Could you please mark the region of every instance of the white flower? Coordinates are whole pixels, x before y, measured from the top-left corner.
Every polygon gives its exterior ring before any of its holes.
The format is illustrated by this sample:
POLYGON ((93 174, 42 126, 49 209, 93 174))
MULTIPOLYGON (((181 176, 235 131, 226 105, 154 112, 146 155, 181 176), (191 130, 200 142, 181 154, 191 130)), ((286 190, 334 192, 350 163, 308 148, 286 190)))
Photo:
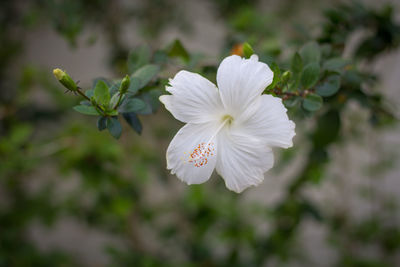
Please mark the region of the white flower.
POLYGON ((254 55, 249 59, 244 59, 238 56, 234 55, 224 59, 217 70, 217 82, 219 89, 212 83, 200 75, 185 71, 178 72, 174 78, 170 80, 166 89, 172 95, 162 95, 160 100, 175 118, 188 124, 181 128, 171 142, 167 150, 167 168, 181 180, 189 184, 199 184, 208 180, 214 169, 222 176, 228 189, 239 193, 248 187, 258 185, 264 180, 264 173, 273 166, 273 156, 271 148, 275 146, 287 148, 292 146, 295 124, 289 120, 281 99, 270 95, 261 95, 264 90, 273 81, 273 73, 267 65, 258 61, 258 57, 254 55))

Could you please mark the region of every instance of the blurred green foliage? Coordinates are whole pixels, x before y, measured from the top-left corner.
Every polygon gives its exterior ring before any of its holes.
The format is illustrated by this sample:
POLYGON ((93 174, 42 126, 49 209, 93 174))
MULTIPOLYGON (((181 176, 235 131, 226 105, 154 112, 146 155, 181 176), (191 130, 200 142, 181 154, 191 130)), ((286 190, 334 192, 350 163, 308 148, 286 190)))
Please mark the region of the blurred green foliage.
POLYGON ((31 0, 21 7, 19 1, 5 1, 0 8, 0 87, 0 266, 83 266, 88 264, 80 258, 59 248, 42 249, 30 235, 33 226, 38 224, 50 229, 66 218, 72 218, 92 229, 109 234, 119 241, 103 245, 110 266, 255 266, 272 265, 285 266, 295 262, 299 265, 310 266, 298 239, 304 223, 311 220, 328 231, 327 243, 337 254, 336 266, 394 266, 400 245, 400 232, 395 220, 396 206, 387 196, 372 197, 375 193, 369 190, 364 201, 379 206, 377 213, 355 221, 348 212, 337 209, 327 209, 307 196, 306 189, 320 187, 329 176, 328 168, 332 161, 331 148, 351 142, 343 130, 343 119, 351 103, 358 103, 369 116, 370 130, 396 123, 382 93, 373 89, 379 77, 365 70, 362 65, 399 46, 400 26, 394 22, 394 10, 390 7, 372 9, 358 3, 342 4, 327 10, 318 32, 300 31, 294 36, 286 35, 269 26, 282 21, 270 14, 263 14, 257 7, 257 1, 216 1, 212 3, 215 11, 224 21, 229 32, 221 57, 227 55, 235 45, 247 42, 241 49, 247 58, 255 51, 263 61, 268 62, 275 74, 273 84, 264 91, 282 98, 292 118, 304 127, 299 127, 302 140, 280 156, 278 170, 292 164, 301 152, 302 163, 277 202, 268 206, 250 202, 242 196, 227 191, 220 178, 211 184, 178 188, 165 169, 164 149, 179 125, 163 113, 152 116, 159 108, 158 96, 163 93, 171 66, 192 70, 215 80, 217 65, 203 62, 203 58, 189 51, 178 39, 165 47, 139 46, 131 49, 122 42, 122 26, 136 19, 149 42, 156 41, 170 23, 180 25, 188 23, 176 1, 158 0, 145 1, 140 5, 125 6, 119 1, 98 0, 84 1, 63 1, 31 0), (49 71, 33 65, 23 67, 16 75, 9 68, 17 61, 25 42, 14 35, 15 30, 25 32, 41 23, 48 23, 72 45, 77 45, 77 39, 85 28, 96 24, 108 38, 110 65, 118 77, 128 74, 130 81, 127 91, 121 89, 121 79, 96 78, 91 88, 80 89, 88 99, 64 95, 49 71), (349 38, 358 30, 366 32, 348 57, 342 57, 349 38), (37 105, 30 96, 39 89, 54 103, 48 106, 37 105), (372 246, 380 253, 365 256, 364 250, 372 246), (74 104, 77 112, 97 116, 99 120, 69 111, 74 104), (62 188, 67 183, 73 183, 72 188, 62 188))

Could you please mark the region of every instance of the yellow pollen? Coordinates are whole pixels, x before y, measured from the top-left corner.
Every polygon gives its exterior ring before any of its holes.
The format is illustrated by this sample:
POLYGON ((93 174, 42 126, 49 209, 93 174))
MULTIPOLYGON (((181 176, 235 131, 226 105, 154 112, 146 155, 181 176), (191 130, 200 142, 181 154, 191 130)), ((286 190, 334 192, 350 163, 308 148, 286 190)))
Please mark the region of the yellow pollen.
POLYGON ((192 152, 189 156, 188 162, 193 164, 196 167, 201 167, 206 165, 209 161, 209 157, 211 157, 215 155, 214 150, 215 152, 214 143, 210 143, 206 145, 207 144, 203 142, 198 145, 192 152))

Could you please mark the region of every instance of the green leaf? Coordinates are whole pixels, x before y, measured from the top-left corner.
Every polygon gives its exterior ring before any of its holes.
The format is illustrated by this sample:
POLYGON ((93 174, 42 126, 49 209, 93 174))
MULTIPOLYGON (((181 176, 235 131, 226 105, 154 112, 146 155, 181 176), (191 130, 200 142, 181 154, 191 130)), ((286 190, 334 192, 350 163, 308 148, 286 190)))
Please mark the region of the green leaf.
POLYGON ((319 110, 322 106, 323 105, 323 101, 322 97, 316 94, 308 94, 304 100, 303 98, 303 102, 302 105, 305 110, 311 111, 315 111, 319 110))
POLYGON ((129 88, 128 91, 130 94, 136 94, 138 90, 139 90, 147 85, 158 73, 160 69, 160 67, 156 65, 149 64, 137 70, 131 77, 131 83, 129 88))
POLYGON ((119 139, 122 133, 122 127, 120 123, 117 118, 113 117, 108 117, 107 120, 106 124, 107 128, 110 133, 114 138, 119 139))
POLYGON ((74 106, 73 109, 78 112, 87 115, 100 115, 95 108, 96 107, 84 105, 76 105, 78 106, 74 106))
MULTIPOLYGON (((138 78, 137 78, 133 80, 132 79, 130 85, 128 89, 129 96, 130 95, 135 95, 141 88, 141 83, 142 83, 140 79, 138 78)), ((131 80, 132 78, 134 76, 131 76, 131 80)))
POLYGON ((162 91, 158 89, 153 89, 147 93, 144 98, 145 101, 149 102, 152 108, 153 112, 157 111, 160 106, 160 103, 159 98, 162 94, 162 91))
POLYGON ((97 127, 99 131, 101 131, 107 128, 107 117, 99 117, 97 123, 97 127))
POLYGON ((300 51, 300 54, 304 63, 304 65, 306 65, 310 63, 319 63, 321 59, 321 51, 319 45, 315 42, 309 42, 302 47, 300 51))
POLYGON ((128 69, 129 74, 131 74, 141 67, 149 63, 151 58, 151 52, 149 47, 145 45, 142 45, 131 51, 128 57, 127 63, 128 69))
POLYGON ((271 65, 270 63, 270 67, 274 74, 272 83, 267 87, 268 90, 273 89, 280 80, 280 74, 281 72, 279 67, 274 61, 271 65))
POLYGON ((124 113, 122 114, 127 123, 131 126, 131 128, 135 131, 140 135, 142 131, 142 125, 136 113, 132 112, 128 113, 124 113))
POLYGON ((118 81, 113 81, 113 82, 109 89, 110 95, 113 95, 118 92, 120 87, 121 83, 122 80, 116 80, 118 81))
POLYGON ((103 77, 97 77, 99 78, 95 78, 92 83, 92 88, 93 90, 96 86, 98 82, 98 81, 102 81, 106 83, 107 86, 110 86, 110 81, 107 79, 103 77))
POLYGON ((290 92, 294 92, 298 91, 299 88, 298 83, 299 82, 293 81, 289 81, 291 82, 287 83, 287 91, 290 92))
POLYGON ((90 89, 85 91, 85 95, 89 98, 93 97, 94 91, 93 89, 90 89))
POLYGON ((254 50, 253 49, 249 43, 245 42, 243 45, 243 53, 245 58, 250 58, 252 54, 253 55, 254 54, 254 50))
POLYGON ((140 111, 142 109, 146 107, 146 103, 142 100, 138 98, 129 98, 128 100, 127 98, 119 108, 118 111, 122 113, 127 113, 140 111))
POLYGON ((294 75, 300 75, 302 71, 303 67, 303 61, 300 55, 296 52, 292 58, 291 63, 291 67, 290 67, 294 75))
POLYGON ((302 85, 304 89, 308 89, 314 86, 318 81, 319 80, 320 68, 318 63, 311 63, 307 65, 306 65, 302 72, 300 80, 302 85))
POLYGON ((100 80, 99 80, 96 85, 94 91, 94 95, 93 95, 96 102, 104 106, 106 106, 109 104, 110 100, 110 95, 109 90, 107 85, 104 81, 100 80))
POLYGON ((137 111, 136 113, 142 115, 148 115, 153 113, 153 112, 152 108, 150 104, 146 102, 146 106, 143 108, 137 111))
POLYGON ((323 67, 323 69, 331 71, 339 71, 344 67, 349 64, 349 60, 348 60, 341 58, 332 58, 324 62, 323 67))
POLYGON ((322 84, 317 86, 316 89, 316 93, 321 96, 326 97, 332 96, 333 95, 339 91, 341 81, 339 75, 331 75, 333 76, 329 76, 326 81, 322 84))
POLYGON ((142 109, 136 112, 137 114, 146 115, 153 113, 159 108, 160 105, 159 96, 163 93, 159 90, 155 89, 153 90, 152 90, 143 94, 142 93, 140 97, 146 104, 146 106, 142 109))
POLYGON ((179 40, 175 40, 170 46, 167 50, 168 50, 168 56, 173 57, 179 57, 183 59, 184 61, 188 62, 190 58, 190 55, 179 40))
POLYGON ((119 114, 117 110, 106 110, 106 114, 109 116, 118 116, 118 114, 119 114))
POLYGON ((283 101, 284 105, 289 108, 296 106, 299 102, 300 101, 300 97, 294 96, 292 97, 290 97, 290 98, 283 101))
POLYGON ((91 105, 91 102, 87 100, 83 100, 79 102, 80 105, 84 105, 89 106, 91 105))
POLYGON ((159 50, 155 52, 153 58, 153 62, 159 64, 163 64, 167 62, 168 60, 168 55, 165 51, 159 50))
POLYGON ((114 94, 111 99, 109 104, 109 108, 112 109, 114 108, 118 101, 120 96, 120 93, 118 92, 114 94))

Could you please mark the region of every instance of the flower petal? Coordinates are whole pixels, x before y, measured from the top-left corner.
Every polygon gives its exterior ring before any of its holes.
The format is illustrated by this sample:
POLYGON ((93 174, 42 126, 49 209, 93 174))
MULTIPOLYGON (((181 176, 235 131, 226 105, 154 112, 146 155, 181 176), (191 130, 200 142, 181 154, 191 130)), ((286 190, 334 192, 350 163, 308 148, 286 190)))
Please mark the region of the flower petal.
POLYGON ((285 148, 291 147, 293 144, 292 140, 295 135, 295 123, 289 119, 287 115, 287 110, 282 103, 280 98, 269 95, 262 95, 257 102, 252 105, 250 109, 254 109, 254 112, 247 112, 247 114, 252 113, 252 115, 239 117, 236 121, 236 127, 243 129, 246 133, 259 139, 269 146, 275 146, 285 148))
POLYGON ((225 128, 218 136, 218 158, 216 168, 217 172, 221 175, 225 182, 227 188, 238 193, 250 186, 256 186, 262 182, 264 178, 264 173, 273 166, 273 155, 271 150, 257 138, 244 134, 238 131, 233 131, 229 128, 225 128))
POLYGON ((258 57, 254 55, 249 59, 245 59, 235 55, 233 55, 224 59, 219 66, 217 73, 217 82, 221 97, 222 102, 230 115, 235 116, 243 111, 248 105, 254 101, 273 80, 273 73, 266 64, 258 61, 258 57))
POLYGON ((165 89, 173 95, 164 95, 160 97, 160 100, 175 118, 183 122, 202 123, 211 121, 216 119, 216 115, 221 113, 223 108, 218 91, 215 85, 205 78, 198 74, 185 71, 179 71, 174 78, 169 81, 171 86, 167 86, 165 89))
POLYGON ((172 174, 176 174, 177 177, 188 184, 199 184, 207 181, 210 177, 215 167, 217 150, 217 140, 210 140, 211 135, 214 133, 217 127, 214 123, 206 123, 202 124, 187 124, 179 130, 171 142, 167 150, 167 168, 170 169, 172 174), (210 142, 209 146, 205 145, 210 142))

